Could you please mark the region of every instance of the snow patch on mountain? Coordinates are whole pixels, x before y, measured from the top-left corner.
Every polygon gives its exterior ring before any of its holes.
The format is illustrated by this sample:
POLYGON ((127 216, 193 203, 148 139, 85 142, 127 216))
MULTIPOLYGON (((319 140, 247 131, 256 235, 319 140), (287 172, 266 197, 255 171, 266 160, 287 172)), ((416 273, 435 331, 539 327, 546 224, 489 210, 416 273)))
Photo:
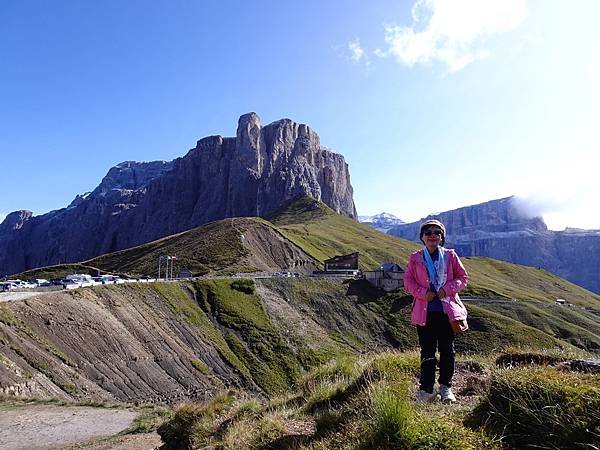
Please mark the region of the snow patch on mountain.
POLYGON ((386 212, 381 213, 376 215, 370 216, 358 216, 359 222, 364 223, 380 231, 385 233, 393 227, 405 223, 405 222, 398 218, 394 215, 386 212))

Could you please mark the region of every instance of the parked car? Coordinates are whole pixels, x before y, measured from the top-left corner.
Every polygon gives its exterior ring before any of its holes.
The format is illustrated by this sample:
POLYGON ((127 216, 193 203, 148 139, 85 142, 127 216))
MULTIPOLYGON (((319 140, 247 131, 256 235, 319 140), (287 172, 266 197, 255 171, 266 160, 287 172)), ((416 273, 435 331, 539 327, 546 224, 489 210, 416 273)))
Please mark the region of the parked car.
POLYGON ((91 276, 87 274, 72 274, 65 277, 66 281, 67 279, 67 284, 77 284, 81 287, 91 286, 94 284, 91 276))
POLYGON ((17 288, 33 288, 37 286, 32 283, 27 282, 19 279, 15 279, 17 280, 7 280, 7 282, 15 284, 17 288))
POLYGON ((81 283, 69 279, 65 279, 67 280, 64 280, 63 287, 65 289, 76 289, 82 287, 81 283))
POLYGON ((0 282, 0 292, 6 292, 15 289, 19 288, 18 287, 15 283, 9 282, 0 282))
POLYGON ((102 282, 102 284, 114 284, 115 282, 116 277, 111 275, 104 275, 100 277, 102 282))

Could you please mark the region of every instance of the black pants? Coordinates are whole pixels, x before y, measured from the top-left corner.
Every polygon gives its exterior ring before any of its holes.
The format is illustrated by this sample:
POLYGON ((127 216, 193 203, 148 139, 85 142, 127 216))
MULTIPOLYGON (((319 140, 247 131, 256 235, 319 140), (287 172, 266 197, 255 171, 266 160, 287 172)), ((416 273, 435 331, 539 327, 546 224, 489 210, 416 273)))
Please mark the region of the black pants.
POLYGON ((439 312, 427 312, 426 326, 417 326, 417 329, 421 351, 420 382, 420 389, 432 393, 435 381, 436 361, 436 352, 439 348, 440 358, 440 370, 438 383, 451 387, 455 363, 454 336, 447 314, 439 312))

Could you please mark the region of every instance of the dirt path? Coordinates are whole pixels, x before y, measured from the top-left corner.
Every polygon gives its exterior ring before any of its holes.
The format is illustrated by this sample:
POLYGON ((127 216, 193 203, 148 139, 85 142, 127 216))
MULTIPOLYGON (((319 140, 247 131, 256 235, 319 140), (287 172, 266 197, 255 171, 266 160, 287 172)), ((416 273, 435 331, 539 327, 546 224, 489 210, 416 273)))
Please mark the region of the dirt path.
POLYGON ((31 450, 55 448, 59 448, 88 441, 95 438, 111 436, 127 428, 136 417, 138 413, 132 411, 113 409, 85 407, 67 407, 51 405, 29 405, 25 406, 0 406, 0 450, 31 450))
POLYGON ((62 448, 61 450, 154 450, 161 446, 162 442, 159 435, 156 433, 149 433, 145 434, 141 434, 118 436, 106 439, 95 440, 84 444, 70 446, 62 448))
POLYGON ((32 291, 34 292, 4 292, 0 293, 0 302, 17 301, 22 300, 36 296, 43 295, 50 292, 54 292, 56 291, 42 292, 38 292, 32 291))

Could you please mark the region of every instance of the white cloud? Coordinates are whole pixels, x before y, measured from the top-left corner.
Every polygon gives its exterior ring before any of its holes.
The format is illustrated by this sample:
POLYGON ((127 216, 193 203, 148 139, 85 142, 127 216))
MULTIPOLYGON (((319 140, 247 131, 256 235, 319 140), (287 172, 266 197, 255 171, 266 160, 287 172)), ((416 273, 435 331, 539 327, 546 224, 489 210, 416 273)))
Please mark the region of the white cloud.
POLYGON ((6 213, 0 212, 0 225, 3 222, 7 215, 6 213))
POLYGON ((600 209, 596 207, 597 203, 596 168, 598 163, 598 155, 600 136, 596 138, 592 135, 582 135, 581 139, 573 140, 572 148, 564 149, 564 157, 544 160, 542 154, 534 168, 530 164, 526 174, 520 176, 513 183, 513 188, 525 209, 533 215, 541 215, 549 228, 553 230, 561 230, 567 227, 591 229, 600 229, 600 209))
POLYGON ((494 34, 509 32, 514 29, 524 21, 527 13, 526 0, 417 0, 412 9, 413 24, 408 27, 390 25, 385 27, 385 41, 388 46, 387 50, 376 49, 375 54, 380 57, 393 56, 401 63, 410 66, 417 64, 426 64, 436 61, 446 64, 450 71, 458 71, 473 61, 487 57, 490 52, 483 47, 484 39, 494 34))
POLYGON ((353 61, 357 63, 361 61, 365 55, 364 51, 361 46, 360 44, 360 40, 356 37, 355 39, 349 42, 348 45, 348 49, 350 52, 350 57, 353 61))

